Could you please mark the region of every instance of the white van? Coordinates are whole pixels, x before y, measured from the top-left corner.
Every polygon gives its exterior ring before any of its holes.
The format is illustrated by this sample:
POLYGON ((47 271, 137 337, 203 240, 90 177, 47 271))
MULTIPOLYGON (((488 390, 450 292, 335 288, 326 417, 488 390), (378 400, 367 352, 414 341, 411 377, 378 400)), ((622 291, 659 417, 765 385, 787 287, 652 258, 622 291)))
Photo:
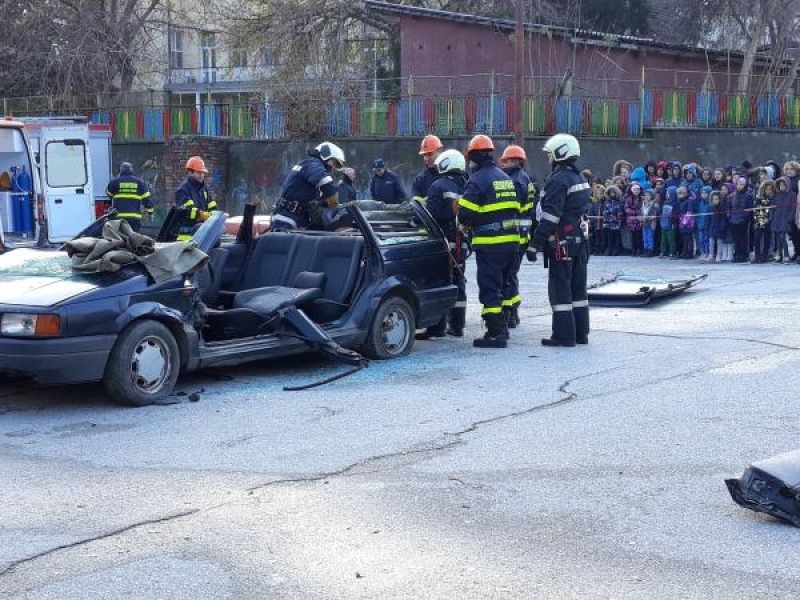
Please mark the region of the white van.
POLYGON ((36 241, 39 229, 36 219, 36 204, 43 201, 39 171, 31 144, 25 133, 24 123, 8 119, 1 119, 0 124, 0 192, 0 240, 5 250, 22 245, 33 245, 36 241))
POLYGON ((4 129, 17 132, 5 135, 21 140, 10 148, 19 152, 5 152, 0 146, 0 178, 5 170, 18 180, 21 172, 29 175, 21 177, 24 183, 30 180, 27 190, 14 185, 6 202, 0 190, 0 218, 3 222, 4 245, 8 248, 36 244, 43 246, 62 243, 71 239, 95 220, 105 207, 105 190, 111 175, 111 133, 108 125, 95 125, 80 117, 43 117, 4 121, 4 129))

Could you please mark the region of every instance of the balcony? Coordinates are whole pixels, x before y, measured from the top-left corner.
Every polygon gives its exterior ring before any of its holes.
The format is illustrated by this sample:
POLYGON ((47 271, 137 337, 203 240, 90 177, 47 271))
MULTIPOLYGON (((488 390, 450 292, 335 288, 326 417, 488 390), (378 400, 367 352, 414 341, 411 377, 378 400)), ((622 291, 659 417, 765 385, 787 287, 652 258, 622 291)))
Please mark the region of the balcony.
POLYGON ((273 73, 273 67, 267 66, 256 66, 252 67, 217 67, 168 69, 165 76, 165 90, 173 93, 238 92, 249 92, 258 91, 264 87, 264 83, 273 73))

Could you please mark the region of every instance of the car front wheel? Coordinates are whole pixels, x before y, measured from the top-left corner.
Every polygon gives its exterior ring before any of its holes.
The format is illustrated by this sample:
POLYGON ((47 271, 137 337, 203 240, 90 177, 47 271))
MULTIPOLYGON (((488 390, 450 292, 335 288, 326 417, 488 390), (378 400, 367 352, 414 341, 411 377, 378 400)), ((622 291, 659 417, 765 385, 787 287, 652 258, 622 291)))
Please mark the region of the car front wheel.
POLYGON ((156 321, 148 320, 133 323, 121 333, 111 352, 104 377, 104 387, 113 400, 121 404, 132 406, 146 406, 164 398, 172 392, 178 377, 180 365, 178 345, 170 330, 164 325, 156 321))
POLYGON ((403 356, 410 352, 414 344, 415 324, 415 319, 413 310, 407 301, 400 297, 394 296, 383 299, 376 311, 368 337, 363 349, 363 353, 370 358, 385 359, 403 356))

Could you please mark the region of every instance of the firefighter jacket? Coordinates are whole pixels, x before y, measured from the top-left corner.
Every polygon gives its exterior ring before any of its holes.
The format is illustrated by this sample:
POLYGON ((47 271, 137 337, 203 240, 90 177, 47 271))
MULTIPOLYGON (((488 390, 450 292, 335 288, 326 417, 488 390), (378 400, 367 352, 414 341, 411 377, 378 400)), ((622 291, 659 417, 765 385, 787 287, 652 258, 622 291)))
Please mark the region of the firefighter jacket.
POLYGON ((204 182, 198 181, 188 176, 175 193, 175 205, 185 210, 179 229, 178 240, 190 239, 195 225, 204 221, 208 218, 210 211, 217 210, 217 204, 204 182))
POLYGON ((112 200, 112 205, 117 211, 117 217, 121 219, 141 220, 143 211, 152 214, 153 208, 147 183, 142 179, 131 174, 123 174, 111 180, 106 188, 106 195, 112 200))
POLYGON ((402 183, 398 175, 392 171, 386 169, 382 176, 375 174, 372 178, 370 185, 370 193, 373 200, 380 201, 389 204, 399 204, 408 199, 402 183))
POLYGON ((536 186, 531 177, 520 167, 514 167, 505 171, 511 178, 514 183, 517 196, 520 203, 520 244, 526 246, 528 245, 533 227, 533 223, 535 211, 536 190, 536 186))
POLYGON ((519 245, 520 241, 519 228, 520 205, 514 184, 510 177, 499 168, 491 159, 477 166, 470 175, 463 194, 459 202, 459 221, 471 229, 473 249, 487 250, 495 248, 505 250, 509 244, 519 245))
POLYGON ((412 183, 412 196, 417 197, 424 198, 428 196, 430 187, 439 175, 435 166, 433 167, 428 167, 416 175, 416 176, 412 183))
POLYGON ((550 241, 582 238, 581 226, 581 217, 587 213, 590 202, 590 186, 572 162, 557 163, 545 182, 543 196, 540 202, 541 208, 541 217, 532 237, 531 245, 538 249, 547 249, 550 241))
POLYGON ((426 207, 442 229, 450 242, 455 241, 457 232, 456 207, 460 200, 466 184, 466 176, 462 174, 447 173, 434 180, 428 189, 426 207))
POLYGON ((282 195, 275 206, 274 214, 281 216, 292 221, 299 227, 307 227, 311 219, 309 211, 309 205, 319 202, 330 208, 337 206, 338 202, 338 188, 324 163, 319 157, 311 156, 293 166, 286 180, 282 191, 282 195))

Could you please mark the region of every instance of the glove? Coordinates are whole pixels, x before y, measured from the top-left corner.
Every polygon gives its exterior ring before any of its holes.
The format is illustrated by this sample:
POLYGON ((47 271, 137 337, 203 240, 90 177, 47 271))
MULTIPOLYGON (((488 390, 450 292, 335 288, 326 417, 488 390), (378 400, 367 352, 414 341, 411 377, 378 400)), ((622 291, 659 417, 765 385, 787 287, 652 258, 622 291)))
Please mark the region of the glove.
POLYGON ((532 247, 528 247, 525 252, 526 259, 530 262, 536 262, 537 260, 537 253, 536 249, 532 247))

